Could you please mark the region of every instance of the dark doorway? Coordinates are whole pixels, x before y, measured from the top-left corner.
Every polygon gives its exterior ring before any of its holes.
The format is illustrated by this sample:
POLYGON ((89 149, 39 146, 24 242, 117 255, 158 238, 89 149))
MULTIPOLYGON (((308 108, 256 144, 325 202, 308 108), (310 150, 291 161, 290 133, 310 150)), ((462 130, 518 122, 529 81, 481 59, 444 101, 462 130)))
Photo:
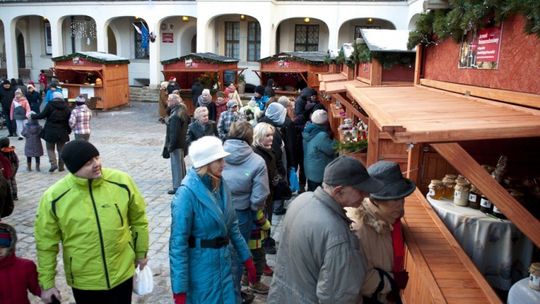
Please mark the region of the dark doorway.
POLYGON ((22 34, 20 33, 19 33, 16 40, 17 40, 17 52, 18 68, 26 68, 25 57, 25 53, 24 38, 22 34))
POLYGON ((196 49, 197 43, 196 44, 197 39, 197 35, 194 35, 191 41, 191 53, 196 53, 196 49))

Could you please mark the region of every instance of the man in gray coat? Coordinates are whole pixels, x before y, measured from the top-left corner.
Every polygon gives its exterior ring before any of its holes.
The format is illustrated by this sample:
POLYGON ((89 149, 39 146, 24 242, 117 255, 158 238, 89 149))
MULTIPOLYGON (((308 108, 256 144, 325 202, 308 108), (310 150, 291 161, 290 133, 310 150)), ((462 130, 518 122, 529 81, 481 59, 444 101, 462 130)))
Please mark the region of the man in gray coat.
POLYGON ((284 219, 282 235, 277 254, 276 264, 267 303, 271 304, 286 303, 290 304, 325 303, 361 303, 362 299, 360 291, 366 272, 365 260, 356 237, 350 228, 351 222, 346 215, 343 207, 358 207, 368 194, 379 190, 382 186, 381 182, 371 177, 363 165, 356 159, 346 156, 340 156, 327 165, 324 172, 323 184, 313 192, 306 192, 297 197, 291 204, 284 219))

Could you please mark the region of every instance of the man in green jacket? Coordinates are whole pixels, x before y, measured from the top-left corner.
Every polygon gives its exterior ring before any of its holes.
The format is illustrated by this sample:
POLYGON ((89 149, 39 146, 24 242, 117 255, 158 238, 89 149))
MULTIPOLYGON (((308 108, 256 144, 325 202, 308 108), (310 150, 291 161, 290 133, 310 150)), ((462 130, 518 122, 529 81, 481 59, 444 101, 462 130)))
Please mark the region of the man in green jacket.
POLYGON ((68 285, 72 287, 76 303, 131 303, 132 279, 136 266, 143 268, 147 263, 148 237, 148 223, 145 210, 145 202, 131 177, 123 172, 112 169, 102 168, 98 150, 90 143, 82 140, 74 140, 64 146, 61 157, 70 173, 50 187, 43 195, 40 201, 35 224, 35 233, 38 261, 39 282, 43 291, 42 298, 45 303, 51 303, 53 295, 60 299, 60 294, 55 286, 56 260, 59 248, 57 244, 62 243, 64 269, 68 285))

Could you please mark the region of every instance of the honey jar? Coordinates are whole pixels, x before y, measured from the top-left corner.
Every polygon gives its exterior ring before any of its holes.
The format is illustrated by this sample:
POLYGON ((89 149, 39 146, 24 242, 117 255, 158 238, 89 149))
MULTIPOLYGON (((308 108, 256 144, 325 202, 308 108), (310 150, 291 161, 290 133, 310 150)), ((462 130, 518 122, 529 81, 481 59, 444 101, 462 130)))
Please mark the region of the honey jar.
POLYGON ((448 174, 443 178, 442 183, 443 181, 444 191, 443 198, 451 200, 453 200, 455 183, 455 175, 452 175, 448 174))
POLYGON ((438 200, 442 199, 443 195, 444 195, 445 189, 441 180, 432 179, 428 187, 429 189, 428 196, 433 199, 438 200))
POLYGON ((540 291, 540 263, 532 263, 529 269, 530 276, 529 277, 529 288, 540 291))
POLYGON ((463 179, 464 180, 458 180, 454 188, 453 201, 454 204, 458 206, 466 207, 468 205, 469 189, 470 185, 467 181, 463 179))

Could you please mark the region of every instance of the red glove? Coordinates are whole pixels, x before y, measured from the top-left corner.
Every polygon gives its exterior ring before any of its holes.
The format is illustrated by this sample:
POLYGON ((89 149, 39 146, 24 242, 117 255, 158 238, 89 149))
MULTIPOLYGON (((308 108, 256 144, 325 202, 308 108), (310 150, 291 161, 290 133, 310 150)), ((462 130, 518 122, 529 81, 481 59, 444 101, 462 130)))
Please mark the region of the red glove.
POLYGON ((178 294, 174 294, 173 296, 175 304, 185 304, 186 302, 186 293, 180 293, 178 294))
POLYGON ((250 284, 255 284, 257 281, 256 269, 252 257, 249 257, 244 263, 244 265, 247 271, 248 276, 248 280, 250 284))

